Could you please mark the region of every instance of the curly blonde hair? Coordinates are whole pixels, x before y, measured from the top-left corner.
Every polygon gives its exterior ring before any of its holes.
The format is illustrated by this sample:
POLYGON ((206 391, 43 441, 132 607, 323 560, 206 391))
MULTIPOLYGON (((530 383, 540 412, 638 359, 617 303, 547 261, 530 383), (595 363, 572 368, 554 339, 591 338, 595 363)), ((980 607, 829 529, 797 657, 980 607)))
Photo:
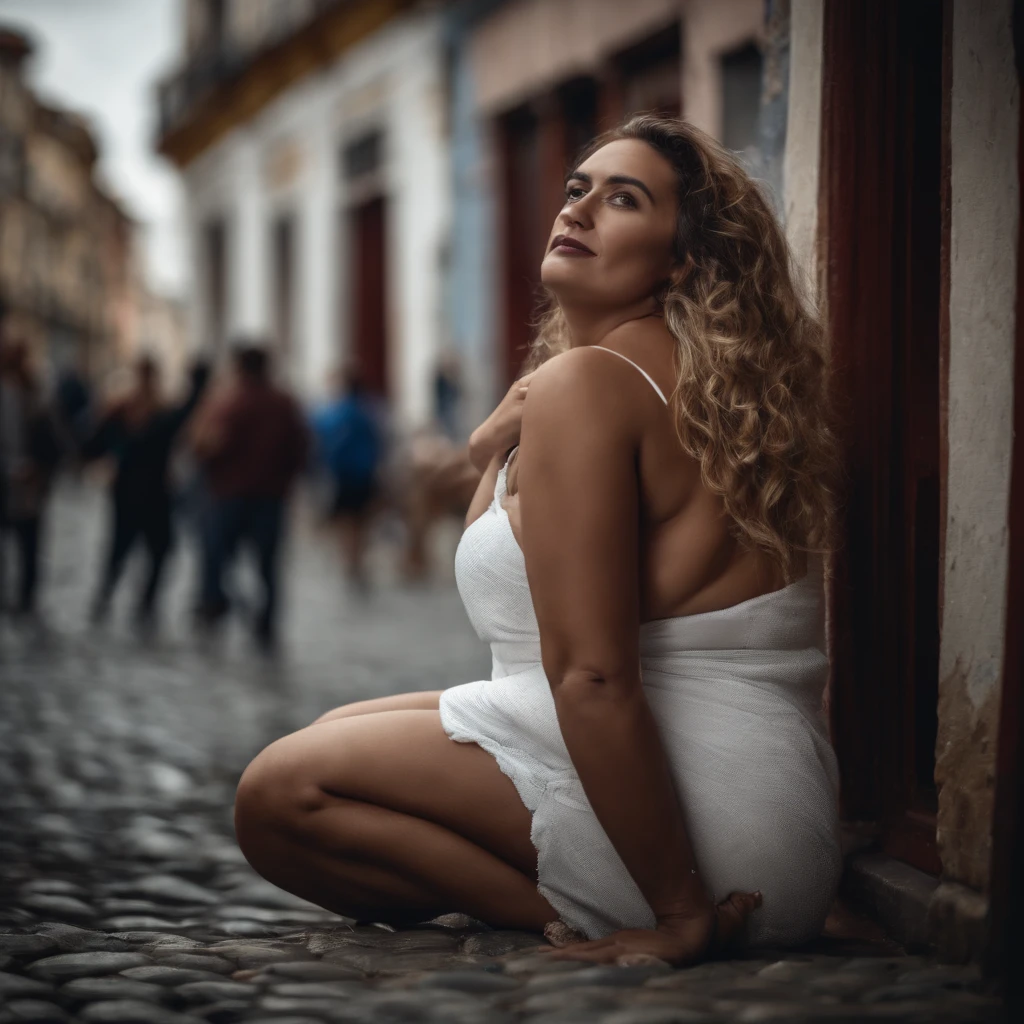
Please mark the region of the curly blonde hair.
MULTIPOLYGON (((795 284, 788 245, 765 195, 732 155, 707 134, 683 121, 643 113, 593 141, 581 154, 578 164, 607 143, 628 138, 645 142, 665 158, 677 172, 679 208, 674 255, 684 271, 677 283, 667 282, 658 294, 666 326, 676 341, 677 382, 672 398, 678 436, 686 452, 700 463, 703 484, 722 499, 740 543, 767 553, 780 567, 787 581, 795 576, 798 553, 827 553, 832 543, 838 462, 830 412, 827 352, 823 327, 795 284)), ((570 346, 566 321, 553 300, 541 318, 529 361, 533 368, 570 346)))

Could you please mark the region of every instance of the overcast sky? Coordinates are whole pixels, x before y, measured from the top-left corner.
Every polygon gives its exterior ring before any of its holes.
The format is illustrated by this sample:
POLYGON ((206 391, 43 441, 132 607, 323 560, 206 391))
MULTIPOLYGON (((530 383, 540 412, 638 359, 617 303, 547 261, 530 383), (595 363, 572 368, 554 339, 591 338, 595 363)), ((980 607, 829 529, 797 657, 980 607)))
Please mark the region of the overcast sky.
POLYGON ((152 145, 156 115, 154 82, 176 63, 182 31, 180 0, 0 0, 0 24, 29 32, 37 47, 28 70, 31 81, 44 99, 87 115, 101 148, 100 172, 104 181, 143 225, 150 281, 158 290, 180 294, 184 280, 183 249, 180 227, 181 193, 174 167, 153 152, 152 145))

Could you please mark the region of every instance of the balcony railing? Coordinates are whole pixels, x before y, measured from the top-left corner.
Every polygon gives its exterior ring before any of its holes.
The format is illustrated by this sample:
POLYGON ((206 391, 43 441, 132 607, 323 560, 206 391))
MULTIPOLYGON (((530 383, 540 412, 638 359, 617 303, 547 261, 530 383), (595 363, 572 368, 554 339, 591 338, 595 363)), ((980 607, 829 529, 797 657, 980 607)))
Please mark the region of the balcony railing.
POLYGON ((220 86, 226 85, 240 77, 249 66, 266 53, 280 46, 330 9, 350 4, 353 0, 314 0, 301 19, 271 22, 256 45, 241 46, 229 40, 212 41, 198 48, 189 55, 185 64, 157 85, 158 117, 158 138, 162 138, 186 124, 203 101, 220 86))
POLYGON ((253 51, 245 52, 222 46, 217 49, 201 49, 194 52, 184 66, 160 83, 157 88, 159 114, 158 133, 161 138, 188 121, 193 110, 216 88, 237 78, 257 54, 253 51))

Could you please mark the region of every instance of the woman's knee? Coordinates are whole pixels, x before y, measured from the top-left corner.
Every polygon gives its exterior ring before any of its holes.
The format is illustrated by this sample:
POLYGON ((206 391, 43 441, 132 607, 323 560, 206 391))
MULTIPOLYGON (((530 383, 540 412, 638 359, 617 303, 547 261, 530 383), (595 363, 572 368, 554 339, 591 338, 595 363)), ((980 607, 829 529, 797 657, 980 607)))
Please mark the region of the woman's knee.
POLYGON ((313 721, 310 725, 316 725, 342 718, 352 717, 362 713, 359 709, 359 703, 346 705, 338 706, 322 714, 313 721))
POLYGON ((236 837, 243 852, 251 862, 265 850, 275 837, 288 837, 300 832, 304 816, 322 807, 327 797, 317 783, 314 768, 303 754, 303 744, 293 734, 276 741, 261 752, 244 771, 238 784, 235 802, 235 819, 236 837))

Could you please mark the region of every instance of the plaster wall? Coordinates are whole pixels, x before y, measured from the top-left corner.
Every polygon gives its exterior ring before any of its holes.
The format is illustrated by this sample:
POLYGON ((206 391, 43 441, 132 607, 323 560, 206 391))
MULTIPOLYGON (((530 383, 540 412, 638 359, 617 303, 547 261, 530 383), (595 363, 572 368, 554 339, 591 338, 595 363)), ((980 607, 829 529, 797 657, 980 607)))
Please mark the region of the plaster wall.
POLYGON ((783 167, 783 212, 785 228, 794 259, 808 296, 816 300, 818 295, 818 254, 817 250, 821 131, 822 71, 824 0, 792 0, 791 11, 790 58, 786 139, 783 167))
POLYGON ((635 0, 627 5, 613 0, 519 0, 502 6, 477 26, 471 44, 477 108, 483 114, 493 114, 509 108, 577 74, 594 73, 606 59, 678 18, 683 24, 681 91, 685 116, 697 126, 720 138, 722 124, 720 56, 752 39, 763 38, 764 0, 731 0, 727 5, 715 0, 635 0))
POLYGON ((579 74, 592 72, 601 60, 680 17, 681 0, 631 0, 630 4, 615 0, 515 0, 500 7, 476 26, 471 43, 471 55, 478 111, 489 115, 513 106, 556 83, 579 74))
POLYGON ((950 331, 948 432, 948 494, 936 778, 939 786, 938 843, 945 877, 981 890, 987 887, 990 855, 995 752, 1005 620, 1010 462, 1012 438, 1014 340, 1019 209, 1017 151, 1019 97, 1011 33, 1012 0, 993 0, 981 5, 954 4, 952 34, 950 331))

